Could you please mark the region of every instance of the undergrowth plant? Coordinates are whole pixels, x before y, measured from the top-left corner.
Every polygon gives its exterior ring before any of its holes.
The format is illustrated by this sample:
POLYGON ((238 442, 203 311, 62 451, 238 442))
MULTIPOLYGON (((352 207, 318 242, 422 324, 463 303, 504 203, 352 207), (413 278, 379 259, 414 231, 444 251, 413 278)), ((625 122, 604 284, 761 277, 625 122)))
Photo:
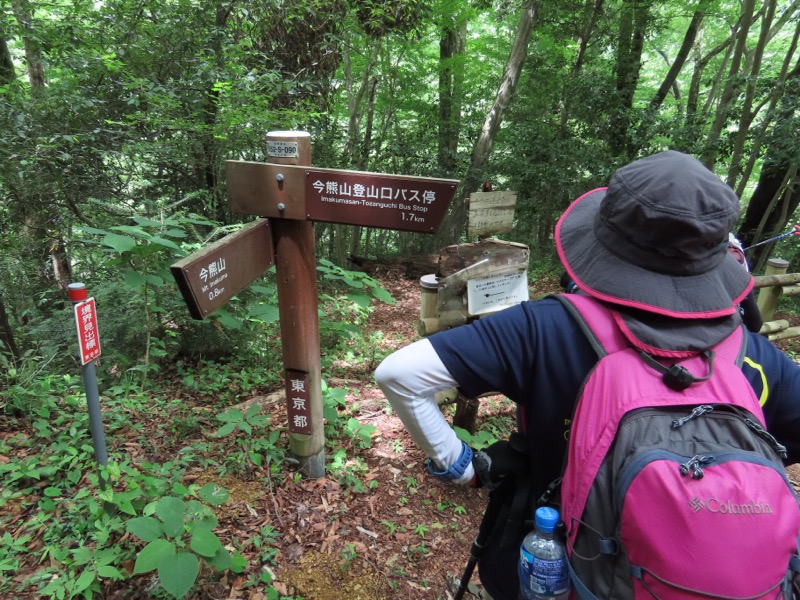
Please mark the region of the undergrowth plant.
POLYGON ((181 598, 194 586, 202 562, 218 570, 229 570, 240 574, 248 562, 238 553, 232 555, 223 545, 213 530, 218 526, 218 521, 211 506, 217 506, 225 502, 229 496, 226 490, 214 484, 207 484, 195 492, 203 502, 191 497, 183 498, 171 495, 164 496, 146 506, 141 517, 130 519, 126 524, 127 531, 146 543, 137 556, 133 573, 138 574, 156 571, 162 587, 176 598, 181 598))
POLYGON ((237 408, 231 408, 216 415, 217 420, 224 424, 214 433, 216 437, 234 436, 235 444, 240 450, 227 454, 225 463, 239 469, 246 469, 249 463, 259 468, 265 464, 269 467, 279 469, 284 459, 284 450, 277 445, 280 435, 280 430, 267 430, 271 419, 270 415, 260 414, 261 408, 258 404, 253 404, 244 411, 237 408))

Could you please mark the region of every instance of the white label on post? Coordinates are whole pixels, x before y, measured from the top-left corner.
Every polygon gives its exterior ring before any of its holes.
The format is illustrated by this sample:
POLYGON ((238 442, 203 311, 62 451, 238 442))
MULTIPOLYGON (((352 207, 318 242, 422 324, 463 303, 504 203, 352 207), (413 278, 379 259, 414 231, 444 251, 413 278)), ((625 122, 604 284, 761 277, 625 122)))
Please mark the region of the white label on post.
POLYGON ((468 313, 473 316, 494 312, 501 309, 518 304, 529 299, 529 294, 527 286, 527 271, 521 272, 468 280, 467 285, 468 313))
POLYGON ((268 156, 272 157, 287 158, 295 158, 299 157, 298 142, 294 141, 286 141, 268 140, 267 144, 268 156))

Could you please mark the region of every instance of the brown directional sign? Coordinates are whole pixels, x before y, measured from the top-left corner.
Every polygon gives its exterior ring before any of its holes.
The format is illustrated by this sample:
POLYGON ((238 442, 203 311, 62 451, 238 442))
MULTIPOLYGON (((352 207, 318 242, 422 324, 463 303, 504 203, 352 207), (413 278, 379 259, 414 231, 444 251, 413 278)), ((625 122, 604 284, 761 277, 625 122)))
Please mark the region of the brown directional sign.
POLYGON ((171 265, 171 271, 193 318, 201 320, 213 312, 257 278, 265 273, 274 262, 273 246, 268 220, 260 219, 171 265))
POLYGON ((226 161, 226 174, 229 210, 234 213, 249 214, 266 217, 307 220, 304 193, 306 167, 291 165, 270 164, 244 161, 226 161))
POLYGON ((227 171, 229 208, 233 212, 280 218, 308 220, 431 233, 438 230, 455 193, 458 181, 454 180, 327 169, 238 161, 227 161, 227 171))
POLYGON ((443 220, 456 189, 457 181, 346 171, 308 169, 305 189, 308 218, 312 220, 386 228, 406 231, 435 232, 443 220))

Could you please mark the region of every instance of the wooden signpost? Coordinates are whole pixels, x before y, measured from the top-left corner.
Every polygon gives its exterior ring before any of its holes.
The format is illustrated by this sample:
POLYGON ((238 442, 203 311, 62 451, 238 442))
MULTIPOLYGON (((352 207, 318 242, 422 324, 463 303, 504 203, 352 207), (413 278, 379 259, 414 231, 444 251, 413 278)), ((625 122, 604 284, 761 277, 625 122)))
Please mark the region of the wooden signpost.
POLYGON ((306 131, 275 131, 267 134, 267 163, 228 160, 226 167, 229 209, 235 213, 250 214, 268 218, 272 244, 265 244, 266 235, 257 224, 241 238, 223 239, 224 244, 202 250, 172 266, 172 271, 194 318, 204 318, 259 276, 274 262, 276 269, 288 421, 290 452, 299 459, 301 472, 312 478, 324 477, 324 434, 322 410, 320 352, 316 275, 315 240, 312 222, 318 221, 430 233, 437 231, 454 196, 458 181, 352 171, 311 168, 311 137, 306 131), (242 274, 217 282, 214 288, 201 277, 202 268, 223 257, 226 269, 231 269, 232 262, 226 258, 232 253, 237 256, 242 274), (226 289, 214 295, 222 284, 226 289))
POLYGON ((511 191, 497 191, 495 192, 477 192, 470 194, 468 209, 468 238, 480 237, 512 230, 517 194, 511 191))
POLYGON ((272 241, 268 220, 260 219, 173 264, 171 271, 193 318, 204 319, 263 274, 274 264, 272 241))

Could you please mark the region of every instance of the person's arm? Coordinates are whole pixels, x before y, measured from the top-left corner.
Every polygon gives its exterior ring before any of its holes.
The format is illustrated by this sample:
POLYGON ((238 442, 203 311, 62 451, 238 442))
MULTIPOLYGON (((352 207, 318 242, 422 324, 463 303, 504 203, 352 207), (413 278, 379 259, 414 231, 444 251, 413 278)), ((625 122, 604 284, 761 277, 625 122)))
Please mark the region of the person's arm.
POLYGON ((453 467, 462 473, 452 481, 463 484, 472 482, 474 473, 473 466, 464 454, 468 447, 459 440, 442 413, 436 401, 435 394, 458 385, 426 338, 394 352, 379 365, 375 372, 375 380, 416 444, 431 458, 437 471, 444 472, 453 467))
POLYGON ((779 442, 788 448, 788 464, 800 462, 800 367, 780 350, 762 336, 751 333, 745 360, 742 368, 761 403, 769 432, 776 437, 779 442))

